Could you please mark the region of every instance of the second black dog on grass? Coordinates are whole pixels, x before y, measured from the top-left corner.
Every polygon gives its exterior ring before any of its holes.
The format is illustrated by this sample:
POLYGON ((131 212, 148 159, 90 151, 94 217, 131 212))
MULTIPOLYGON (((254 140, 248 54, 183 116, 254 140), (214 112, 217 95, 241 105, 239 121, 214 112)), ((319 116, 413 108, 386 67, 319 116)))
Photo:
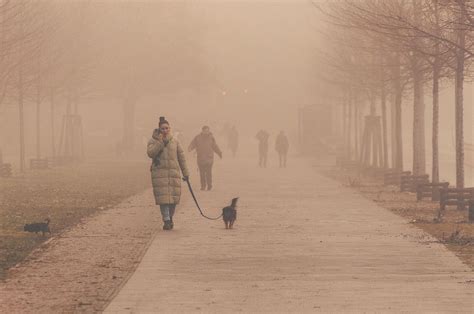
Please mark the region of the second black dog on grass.
POLYGON ((231 205, 224 208, 223 209, 222 215, 225 225, 226 229, 232 229, 237 216, 237 204, 238 198, 233 198, 235 199, 232 199, 231 205))
POLYGON ((38 232, 42 232, 43 237, 47 231, 47 233, 51 234, 51 232, 49 226, 50 220, 48 217, 46 220, 45 218, 45 222, 37 223, 25 224, 24 227, 24 231, 38 233, 38 232))

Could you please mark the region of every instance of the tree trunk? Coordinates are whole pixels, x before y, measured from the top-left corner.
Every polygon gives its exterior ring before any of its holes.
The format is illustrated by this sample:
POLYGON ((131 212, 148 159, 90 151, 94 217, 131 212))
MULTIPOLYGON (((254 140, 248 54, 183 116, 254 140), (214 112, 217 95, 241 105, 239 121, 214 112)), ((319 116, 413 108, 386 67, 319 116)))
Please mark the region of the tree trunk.
MULTIPOLYGON (((24 44, 23 40, 24 32, 23 23, 20 21, 19 30, 20 41, 19 46, 19 54, 18 77, 18 91, 19 125, 20 147, 20 172, 25 172, 25 141, 24 118, 24 88, 23 57, 24 59, 23 52, 24 44)), ((20 1, 19 14, 23 19, 24 3, 20 1)))
POLYGON ((459 28, 457 32, 458 42, 460 48, 457 49, 456 56, 455 90, 455 108, 456 152, 456 188, 464 188, 464 148, 463 125, 463 96, 464 78, 465 56, 464 50, 465 46, 464 14, 464 10, 461 10, 459 21, 459 28))
POLYGON ((24 93, 23 86, 23 74, 22 67, 21 64, 19 70, 18 93, 19 116, 19 124, 20 146, 20 172, 24 172, 25 170, 25 141, 24 118, 24 112, 23 91, 24 93))
POLYGON ((41 104, 40 75, 38 75, 37 89, 36 100, 36 158, 39 159, 41 158, 41 128, 40 124, 41 118, 41 104))
MULTIPOLYGON (((419 67, 416 64, 413 69, 414 93, 413 98, 414 98, 413 109, 413 174, 417 175, 426 174, 425 149, 425 123, 424 118, 425 110, 423 90, 423 76, 419 67)), ((418 58, 416 58, 415 63, 418 62, 418 58)))
POLYGON ((130 152, 133 150, 134 146, 135 113, 136 101, 135 97, 131 96, 125 98, 123 105, 124 118, 123 123, 123 147, 125 151, 130 152))
MULTIPOLYGON (((440 60, 439 53, 440 55, 439 43, 436 43, 435 50, 435 55, 432 68, 433 73, 432 94, 432 103, 433 107, 432 120, 432 183, 438 183, 439 181, 439 115, 439 91, 440 69, 440 60)), ((434 0, 434 9, 436 33, 438 36, 441 32, 440 30, 439 19, 438 0, 434 0)))
POLYGON ((433 85, 432 96, 433 100, 432 135, 432 183, 439 183, 439 149, 438 145, 439 127, 439 69, 437 56, 433 66, 433 85))
POLYGON ((51 88, 50 95, 50 113, 51 133, 51 141, 52 157, 55 158, 56 156, 55 134, 55 99, 54 90, 55 89, 51 88))
POLYGON ((357 98, 354 94, 354 103, 355 107, 354 118, 354 145, 355 157, 356 161, 359 155, 359 124, 358 126, 359 118, 359 105, 357 101, 357 98))
POLYGON ((387 121, 386 98, 386 93, 384 80, 383 75, 383 70, 382 68, 381 99, 381 108, 382 130, 382 134, 383 156, 383 168, 388 168, 388 148, 387 121))
POLYGON ((395 145, 396 155, 396 162, 394 168, 399 171, 403 171, 403 150, 402 127, 402 104, 403 88, 401 82, 401 66, 400 57, 398 53, 395 58, 396 64, 394 70, 394 80, 395 102, 395 135, 396 141, 395 145))
POLYGON ((396 120, 395 122, 396 110, 395 93, 390 94, 390 135, 391 163, 391 167, 395 169, 396 161, 396 130, 395 126, 396 120))
MULTIPOLYGON (((419 51, 417 38, 412 43, 413 46, 411 59, 410 59, 413 78, 413 174, 417 175, 426 174, 425 147, 425 121, 424 117, 425 113, 425 109, 423 89, 423 78, 424 80, 423 70, 422 57, 419 51)), ((418 27, 421 20, 422 14, 422 0, 413 0, 413 16, 414 22, 418 27)))
POLYGON ((347 156, 347 106, 348 98, 346 94, 344 92, 342 102, 343 100, 342 107, 342 146, 343 144, 342 149, 343 158, 345 161, 348 157, 347 156))
POLYGON ((349 160, 352 160, 352 143, 351 134, 352 130, 353 110, 353 96, 351 91, 348 101, 348 141, 347 145, 348 149, 348 154, 349 160))

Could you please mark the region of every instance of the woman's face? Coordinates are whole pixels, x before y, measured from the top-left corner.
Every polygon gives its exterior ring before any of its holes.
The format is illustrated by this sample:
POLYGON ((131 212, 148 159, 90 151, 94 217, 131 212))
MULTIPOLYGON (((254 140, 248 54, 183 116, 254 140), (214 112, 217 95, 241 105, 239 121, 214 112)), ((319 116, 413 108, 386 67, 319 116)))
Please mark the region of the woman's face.
POLYGON ((170 133, 170 128, 169 124, 164 123, 164 124, 161 125, 160 128, 161 133, 166 136, 167 135, 170 133))

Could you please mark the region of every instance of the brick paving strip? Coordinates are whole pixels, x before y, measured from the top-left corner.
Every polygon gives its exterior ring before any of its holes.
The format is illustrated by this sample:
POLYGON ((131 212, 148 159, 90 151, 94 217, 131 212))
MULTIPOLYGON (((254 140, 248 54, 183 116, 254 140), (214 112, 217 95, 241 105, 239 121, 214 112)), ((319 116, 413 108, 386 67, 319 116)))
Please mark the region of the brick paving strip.
POLYGON ((0 284, 0 313, 60 313, 81 312, 88 313, 101 311, 113 295, 135 269, 161 224, 158 211, 154 206, 150 191, 130 198, 114 208, 103 211, 82 221, 75 227, 59 235, 55 235, 34 252, 24 261, 10 270, 6 281, 0 284))
MULTIPOLYGON (((294 160, 287 169, 257 169, 253 161, 227 160, 215 166, 215 189, 210 192, 199 192, 198 196, 209 215, 219 214, 219 209, 236 196, 242 197, 235 230, 225 230, 221 221, 209 222, 199 216, 186 192, 176 217, 176 229, 171 232, 162 232, 159 215, 150 191, 131 198, 119 206, 89 218, 74 228, 48 242, 17 267, 11 270, 5 283, 0 284, 0 313, 29 313, 100 312, 106 307, 107 313, 155 312, 299 312, 472 312, 474 307, 473 272, 442 245, 404 220, 335 182, 316 173, 305 160, 294 160)), ((197 183, 196 174, 191 177, 197 183)))

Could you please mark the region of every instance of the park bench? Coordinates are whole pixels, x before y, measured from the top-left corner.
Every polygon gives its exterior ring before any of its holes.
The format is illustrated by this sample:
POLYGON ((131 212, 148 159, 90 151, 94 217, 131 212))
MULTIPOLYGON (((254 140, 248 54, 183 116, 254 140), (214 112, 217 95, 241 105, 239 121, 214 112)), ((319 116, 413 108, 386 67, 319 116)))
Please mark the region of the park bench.
POLYGON ((417 201, 421 201, 425 198, 431 198, 432 201, 439 201, 440 197, 440 190, 449 187, 449 182, 442 182, 440 183, 426 183, 418 184, 416 188, 417 196, 417 201))
POLYGON ((343 160, 345 161, 341 161, 340 166, 345 169, 356 169, 360 168, 360 165, 358 161, 350 160, 343 160))
POLYGON ((58 156, 49 159, 49 163, 50 167, 64 166, 70 164, 74 162, 74 161, 73 157, 65 156, 58 156))
POLYGON ((405 191, 411 192, 415 192, 417 191, 417 187, 420 183, 421 184, 429 183, 429 175, 425 174, 426 175, 402 175, 400 178, 400 188, 401 192, 407 192, 405 191))
POLYGON ((383 177, 385 181, 386 168, 374 167, 365 167, 363 170, 363 172, 367 175, 377 178, 379 178, 383 177))
POLYGON ((40 170, 49 168, 49 163, 48 159, 30 159, 30 169, 40 170))
POLYGON ((443 211, 446 209, 446 206, 454 206, 456 205, 458 209, 462 210, 471 203, 474 199, 474 188, 448 188, 441 189, 440 194, 440 210, 443 211))
POLYGON ((384 185, 400 185, 400 181, 402 176, 411 175, 411 172, 409 171, 402 171, 404 172, 396 171, 389 171, 384 174, 384 185))
POLYGON ((11 177, 12 175, 12 169, 11 164, 7 163, 4 163, 0 164, 0 177, 11 177))
POLYGON ((474 200, 471 200, 469 204, 469 209, 468 216, 469 222, 474 222, 474 200))

